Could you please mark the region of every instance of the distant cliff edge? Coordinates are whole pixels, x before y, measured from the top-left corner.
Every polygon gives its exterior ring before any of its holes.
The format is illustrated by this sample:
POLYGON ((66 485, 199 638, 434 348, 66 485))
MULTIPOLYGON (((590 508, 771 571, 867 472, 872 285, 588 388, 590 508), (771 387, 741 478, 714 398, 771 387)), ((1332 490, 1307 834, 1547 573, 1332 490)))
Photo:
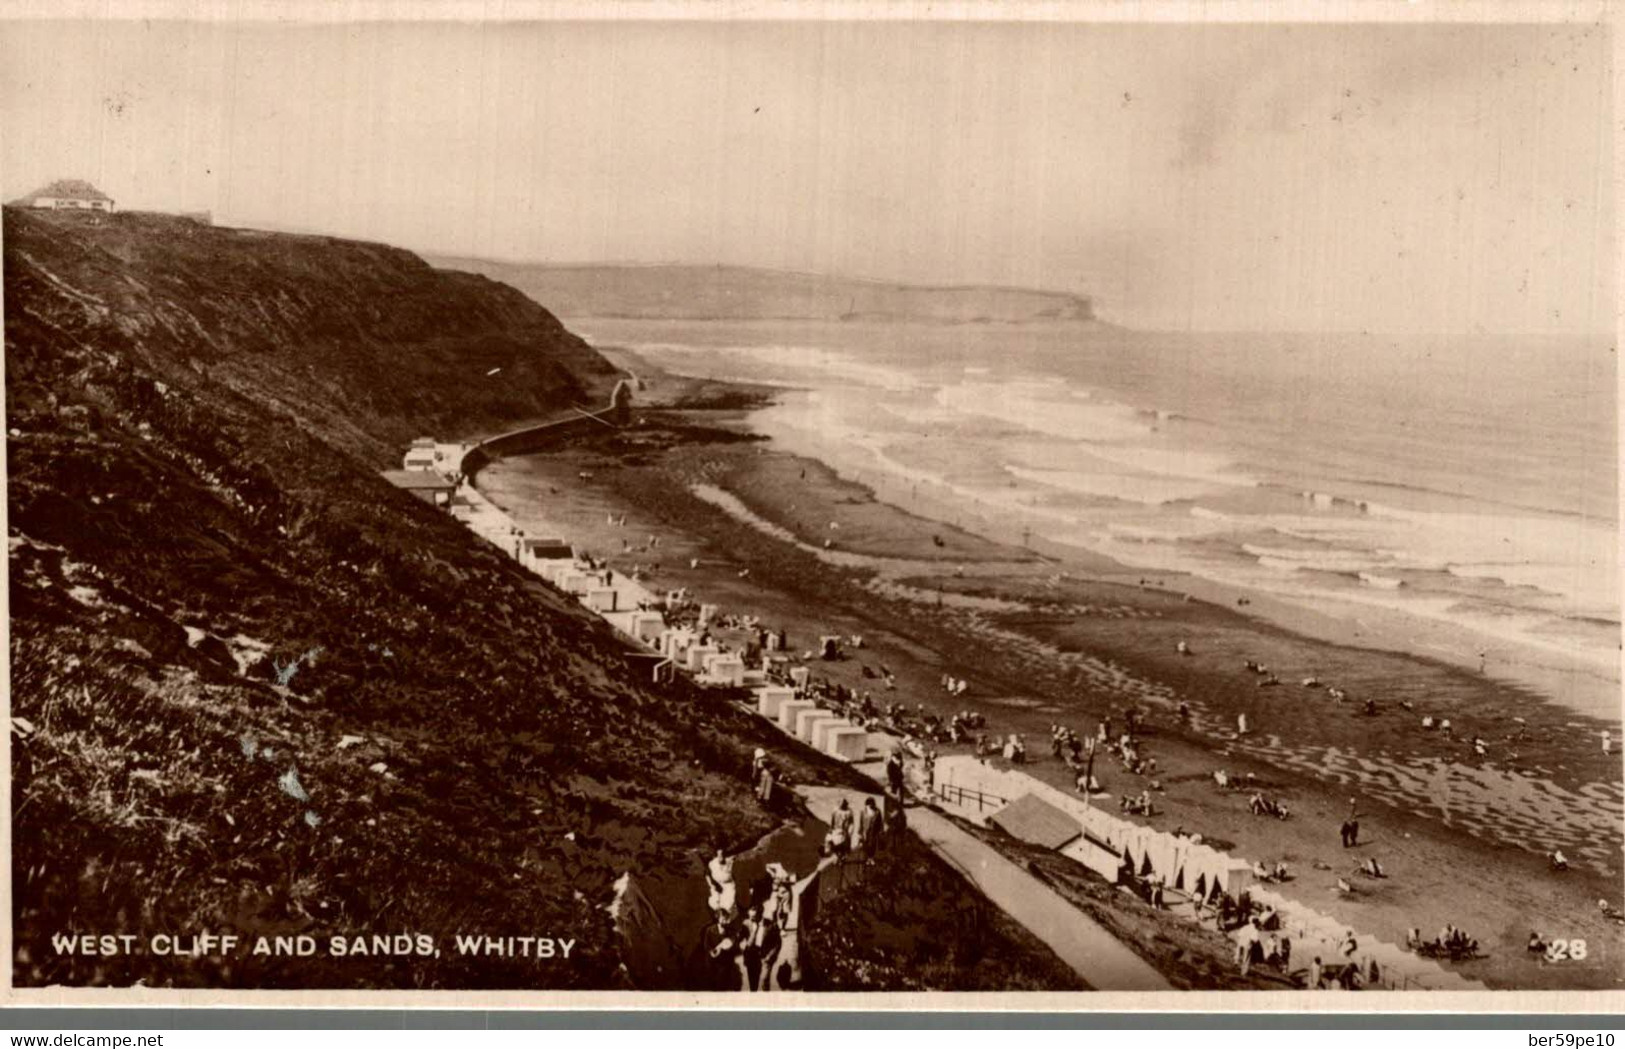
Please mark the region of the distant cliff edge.
POLYGON ((989 286, 923 286, 730 266, 634 265, 557 266, 461 258, 435 258, 436 266, 481 274, 514 286, 565 317, 591 317, 732 320, 788 319, 962 323, 1083 322, 1095 320, 1092 301, 1085 296, 1061 292, 989 286))

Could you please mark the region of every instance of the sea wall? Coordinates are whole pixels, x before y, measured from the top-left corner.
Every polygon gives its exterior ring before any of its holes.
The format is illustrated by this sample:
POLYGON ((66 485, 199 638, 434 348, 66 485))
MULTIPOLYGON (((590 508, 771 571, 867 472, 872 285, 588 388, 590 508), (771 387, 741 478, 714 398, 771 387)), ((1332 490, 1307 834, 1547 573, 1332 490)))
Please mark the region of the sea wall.
POLYGON ((562 440, 602 427, 615 425, 607 419, 608 412, 594 413, 581 412, 568 417, 531 425, 481 440, 463 453, 460 470, 470 481, 489 463, 508 456, 529 454, 549 449, 562 440))

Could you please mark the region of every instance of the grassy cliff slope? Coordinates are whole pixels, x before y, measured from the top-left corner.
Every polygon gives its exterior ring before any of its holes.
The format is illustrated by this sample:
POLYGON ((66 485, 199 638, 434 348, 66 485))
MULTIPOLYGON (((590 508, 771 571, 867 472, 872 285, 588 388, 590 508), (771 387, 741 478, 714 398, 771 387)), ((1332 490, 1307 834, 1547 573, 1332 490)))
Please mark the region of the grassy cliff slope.
MULTIPOLYGON (((612 370, 535 302, 481 277, 437 272, 409 253, 370 244, 212 228, 152 215, 50 216, 5 209, 4 224, 10 551, 14 980, 19 984, 269 987, 606 987, 621 979, 608 906, 621 873, 698 872, 695 850, 752 840, 775 822, 755 805, 745 780, 751 746, 779 747, 759 721, 684 686, 654 693, 632 674, 607 627, 468 534, 450 518, 378 478, 411 435, 501 427, 599 398, 612 370), (455 934, 574 939, 570 960, 457 954, 455 934), (150 952, 151 935, 207 932, 246 936, 236 950, 179 959, 150 952), (50 938, 67 934, 137 935, 133 950, 93 956, 60 953, 50 938), (251 954, 258 936, 312 936, 320 948, 308 957, 251 954), (440 955, 392 955, 369 939, 386 933, 430 937, 440 955), (332 955, 332 936, 366 935, 366 954, 332 955)), ((793 778, 839 775, 783 756, 793 778)))

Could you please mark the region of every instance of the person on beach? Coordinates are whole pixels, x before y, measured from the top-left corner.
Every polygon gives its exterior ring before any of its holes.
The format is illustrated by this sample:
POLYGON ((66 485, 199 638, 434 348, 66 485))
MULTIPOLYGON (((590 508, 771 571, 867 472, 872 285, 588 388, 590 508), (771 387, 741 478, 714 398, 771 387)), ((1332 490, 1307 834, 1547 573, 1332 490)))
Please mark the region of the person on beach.
POLYGON ((1306 974, 1306 989, 1315 990, 1320 988, 1322 981, 1322 962, 1320 957, 1316 956, 1311 963, 1306 974))
POLYGON ((1261 934, 1255 919, 1250 919, 1241 929, 1236 942, 1236 954, 1240 974, 1246 976, 1257 954, 1261 954, 1261 934))

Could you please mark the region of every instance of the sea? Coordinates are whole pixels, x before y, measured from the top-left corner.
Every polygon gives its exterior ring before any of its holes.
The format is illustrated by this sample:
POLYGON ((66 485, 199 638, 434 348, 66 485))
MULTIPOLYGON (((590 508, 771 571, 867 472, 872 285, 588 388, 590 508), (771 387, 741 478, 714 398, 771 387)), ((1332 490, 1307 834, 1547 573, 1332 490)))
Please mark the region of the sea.
POLYGON ((1617 359, 1612 339, 1563 337, 1146 333, 1085 324, 922 324, 786 321, 654 321, 590 318, 570 322, 596 345, 627 348, 667 371, 783 387, 752 423, 788 450, 808 454, 874 486, 886 500, 948 508, 967 527, 993 526, 1101 553, 1131 567, 1189 573, 1331 614, 1402 613, 1477 637, 1490 658, 1503 649, 1539 652, 1617 683, 1620 662, 1617 359))

